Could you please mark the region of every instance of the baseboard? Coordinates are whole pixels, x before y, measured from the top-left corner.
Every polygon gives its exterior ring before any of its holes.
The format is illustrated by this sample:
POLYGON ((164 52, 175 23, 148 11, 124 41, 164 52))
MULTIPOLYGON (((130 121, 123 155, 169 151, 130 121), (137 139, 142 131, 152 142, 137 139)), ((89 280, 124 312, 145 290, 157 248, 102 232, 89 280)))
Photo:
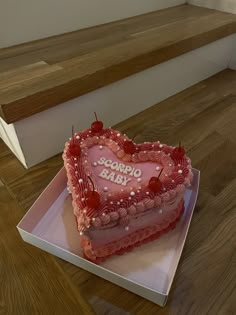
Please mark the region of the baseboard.
POLYGON ((24 153, 25 164, 30 167, 62 151, 65 142, 71 134, 71 126, 74 125, 76 130, 81 130, 88 127, 93 119, 93 112, 96 111, 98 115, 104 122, 105 126, 109 127, 165 99, 198 82, 207 78, 228 67, 231 59, 231 55, 232 47, 235 36, 230 36, 190 52, 156 66, 87 94, 25 119, 19 121, 14 124, 19 143, 24 153))

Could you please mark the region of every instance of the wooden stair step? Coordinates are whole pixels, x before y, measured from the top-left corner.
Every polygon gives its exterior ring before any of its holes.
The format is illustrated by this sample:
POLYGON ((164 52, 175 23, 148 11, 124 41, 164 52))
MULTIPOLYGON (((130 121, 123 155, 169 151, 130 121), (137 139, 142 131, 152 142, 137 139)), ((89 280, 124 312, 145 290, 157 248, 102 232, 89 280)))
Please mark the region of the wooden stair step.
POLYGON ((74 32, 11 47, 0 50, 0 116, 8 123, 12 123, 99 88, 119 80, 212 42, 236 32, 236 15, 188 5, 182 5, 176 7, 150 13, 135 17, 74 32))

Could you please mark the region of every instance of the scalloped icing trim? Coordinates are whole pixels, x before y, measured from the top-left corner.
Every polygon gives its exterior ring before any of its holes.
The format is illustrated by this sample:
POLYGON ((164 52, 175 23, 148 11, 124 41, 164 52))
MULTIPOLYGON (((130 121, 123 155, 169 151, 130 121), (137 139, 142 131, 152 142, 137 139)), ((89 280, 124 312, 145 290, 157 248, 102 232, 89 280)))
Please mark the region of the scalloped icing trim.
POLYGON ((142 245, 149 242, 153 241, 169 231, 174 229, 181 218, 185 210, 184 206, 184 202, 182 201, 176 210, 177 216, 172 220, 166 223, 160 231, 158 223, 152 227, 144 228, 146 229, 141 229, 129 235, 121 240, 109 243, 101 249, 93 250, 91 246, 91 242, 85 238, 81 238, 81 246, 83 249, 84 257, 89 260, 98 264, 104 261, 108 258, 114 255, 121 255, 133 250, 134 248, 142 245))
POLYGON ((129 138, 114 129, 104 129, 99 133, 94 134, 91 129, 87 129, 82 132, 75 134, 73 140, 71 139, 66 143, 63 155, 64 163, 67 172, 68 180, 68 186, 72 194, 74 213, 77 219, 79 232, 88 229, 91 225, 95 228, 102 228, 115 221, 117 221, 135 211, 140 213, 154 207, 158 206, 162 207, 169 202, 173 202, 179 196, 183 195, 186 187, 190 185, 193 175, 191 169, 191 163, 190 159, 186 157, 177 161, 171 159, 170 155, 173 150, 172 147, 162 144, 160 142, 136 144, 136 151, 133 155, 125 154, 122 148, 124 142, 129 138), (155 194, 147 188, 146 191, 142 191, 142 202, 138 201, 140 195, 128 200, 128 196, 124 196, 122 204, 117 205, 117 199, 112 197, 113 205, 108 204, 104 202, 98 209, 92 209, 87 207, 84 196, 84 192, 89 189, 89 183, 85 172, 86 164, 85 162, 88 148, 96 144, 105 145, 113 151, 121 161, 130 161, 135 163, 149 161, 162 163, 166 171, 170 176, 162 181, 163 189, 160 194, 155 194), (81 158, 74 158, 69 151, 70 145, 73 143, 79 144, 82 148, 83 154, 81 158), (83 180, 79 184, 79 179, 83 180), (149 195, 146 195, 147 191, 149 195))

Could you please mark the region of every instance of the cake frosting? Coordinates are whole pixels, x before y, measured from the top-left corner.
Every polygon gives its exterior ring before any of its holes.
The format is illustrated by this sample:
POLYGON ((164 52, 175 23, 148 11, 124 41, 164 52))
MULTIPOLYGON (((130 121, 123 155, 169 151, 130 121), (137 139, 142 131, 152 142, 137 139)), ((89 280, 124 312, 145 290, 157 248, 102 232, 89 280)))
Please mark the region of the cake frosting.
POLYGON ((68 179, 68 188, 72 196, 72 203, 80 237, 80 243, 86 258, 94 262, 98 263, 115 254, 121 254, 132 249, 137 246, 157 238, 164 233, 175 227, 184 210, 183 196, 186 189, 191 183, 193 175, 190 159, 180 150, 159 142, 136 144, 126 136, 117 131, 110 128, 106 129, 102 127, 97 130, 92 127, 74 135, 65 145, 63 157, 68 179), (154 178, 159 183, 157 187, 150 184, 150 179, 154 178), (126 144, 132 144, 132 150, 127 150, 126 144))

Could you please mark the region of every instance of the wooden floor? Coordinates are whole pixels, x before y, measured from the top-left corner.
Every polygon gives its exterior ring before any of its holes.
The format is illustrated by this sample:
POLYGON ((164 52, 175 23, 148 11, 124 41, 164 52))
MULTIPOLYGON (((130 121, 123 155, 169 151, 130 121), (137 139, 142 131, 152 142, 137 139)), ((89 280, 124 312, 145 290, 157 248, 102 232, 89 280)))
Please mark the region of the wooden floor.
POLYGON ((93 314, 103 315, 107 314, 122 315, 132 314, 139 315, 159 315, 163 314, 180 315, 217 315, 236 314, 236 141, 236 71, 226 70, 213 77, 198 84, 123 122, 116 127, 131 136, 138 132, 137 142, 160 140, 165 143, 176 145, 180 139, 185 146, 188 154, 192 159, 193 166, 201 170, 201 179, 200 194, 187 239, 166 308, 161 308, 123 289, 23 242, 15 227, 32 203, 61 167, 62 160, 60 154, 26 171, 5 145, 0 141, 0 291, 0 314, 22 315, 43 314, 68 314, 72 315, 93 314))
POLYGON ((0 114, 8 124, 34 114, 71 99, 116 81, 207 44, 236 32, 236 15, 188 5, 183 5, 154 12, 131 18, 83 30, 32 42, 0 50, 0 114))

